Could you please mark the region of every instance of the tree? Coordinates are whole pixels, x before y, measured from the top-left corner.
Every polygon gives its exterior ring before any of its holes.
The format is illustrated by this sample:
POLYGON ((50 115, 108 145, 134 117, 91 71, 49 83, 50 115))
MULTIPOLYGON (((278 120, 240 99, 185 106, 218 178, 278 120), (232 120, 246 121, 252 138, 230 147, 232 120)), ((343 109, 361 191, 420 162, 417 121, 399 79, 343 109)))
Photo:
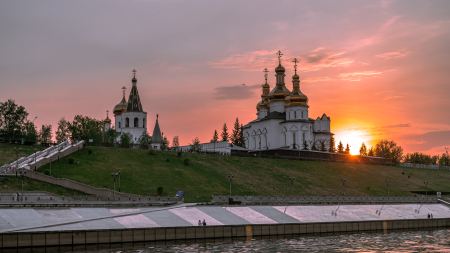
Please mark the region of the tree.
POLYGON ((163 142, 162 140, 161 150, 167 150, 169 146, 169 142, 167 137, 165 136, 163 136, 163 142))
POLYGON ((361 156, 367 156, 367 149, 365 143, 363 142, 360 148, 359 153, 361 156))
POLYGON ((350 148, 349 144, 346 144, 345 152, 343 153, 347 154, 350 154, 350 148))
POLYGON ((35 126, 33 122, 29 121, 25 123, 25 127, 24 138, 25 144, 34 144, 37 142, 38 134, 35 126))
POLYGON ((245 141, 244 132, 244 128, 242 124, 241 123, 239 136, 238 143, 239 143, 238 146, 243 147, 245 147, 245 141))
MULTIPOLYGON (((69 128, 70 130, 72 140, 83 140, 87 141, 91 140, 95 143, 100 143, 102 139, 103 123, 104 122, 88 117, 89 116, 75 115, 74 119, 69 128)), ((130 139, 131 141, 131 136, 130 139)))
POLYGON ((231 140, 232 144, 239 146, 240 146, 239 140, 240 136, 240 131, 241 129, 240 124, 238 118, 236 118, 234 125, 233 132, 232 130, 231 140))
POLYGON ((141 148, 146 149, 148 148, 150 143, 151 143, 151 138, 147 133, 143 133, 141 137, 139 139, 139 144, 141 148))
POLYGON ((227 141, 228 143, 229 138, 228 129, 226 123, 224 123, 221 135, 222 141, 227 141))
POLYGON ((104 132, 104 141, 103 139, 104 144, 108 144, 111 145, 115 143, 116 141, 117 135, 118 137, 118 132, 117 132, 113 129, 111 128, 104 132))
POLYGON ((375 156, 373 148, 371 147, 368 152, 367 155, 368 156, 375 156))
POLYGON ((174 136, 173 139, 172 143, 172 147, 176 148, 179 147, 179 137, 178 136, 174 136))
POLYGON ((122 147, 129 148, 131 144, 131 140, 132 136, 128 133, 122 133, 120 136, 120 146, 122 147))
POLYGON ((58 121, 58 125, 56 133, 56 139, 57 143, 59 143, 64 141, 70 138, 70 122, 63 118, 58 121))
POLYGON ((9 99, 5 102, 0 102, 0 138, 6 140, 10 142, 15 142, 19 141, 23 134, 25 127, 25 123, 27 122, 27 118, 28 114, 25 107, 17 105, 14 100, 9 99))
POLYGON ((340 141, 337 147, 337 152, 342 154, 343 152, 344 154, 344 147, 341 141, 340 141))
POLYGON ((415 153, 410 153, 406 154, 404 158, 404 162, 410 163, 421 164, 436 164, 438 159, 438 157, 432 156, 422 153, 418 152, 413 152, 415 153))
POLYGON ((332 135, 330 138, 329 152, 336 152, 335 141, 334 137, 332 135))
POLYGON ((42 145, 48 146, 51 142, 52 134, 52 129, 51 131, 52 126, 50 125, 42 125, 41 130, 39 134, 39 138, 42 145))
POLYGON ((394 141, 388 140, 382 140, 377 143, 375 147, 374 152, 376 156, 381 157, 392 160, 395 163, 399 163, 401 159, 403 154, 403 150, 402 147, 398 146, 394 141))
POLYGON ((212 138, 211 142, 214 142, 212 143, 217 142, 218 142, 219 137, 218 136, 217 130, 214 130, 213 138, 212 138))
POLYGON ((450 158, 447 147, 445 149, 445 153, 444 153, 439 157, 438 164, 441 166, 450 166, 450 158))
POLYGON ((193 139, 191 146, 192 144, 192 151, 196 152, 200 151, 200 141, 198 137, 195 137, 194 140, 193 139))

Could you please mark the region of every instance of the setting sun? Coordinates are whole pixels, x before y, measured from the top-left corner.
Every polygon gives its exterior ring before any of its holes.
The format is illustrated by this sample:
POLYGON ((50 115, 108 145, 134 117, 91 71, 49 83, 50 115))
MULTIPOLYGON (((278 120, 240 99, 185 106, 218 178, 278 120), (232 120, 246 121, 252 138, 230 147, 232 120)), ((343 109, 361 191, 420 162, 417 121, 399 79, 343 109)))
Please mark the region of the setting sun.
POLYGON ((370 147, 371 137, 367 131, 361 130, 351 129, 353 130, 344 130, 336 132, 335 136, 336 146, 340 141, 344 145, 344 149, 347 144, 350 146, 350 154, 355 155, 359 154, 359 150, 361 146, 362 143, 366 143, 365 144, 368 148, 370 147))

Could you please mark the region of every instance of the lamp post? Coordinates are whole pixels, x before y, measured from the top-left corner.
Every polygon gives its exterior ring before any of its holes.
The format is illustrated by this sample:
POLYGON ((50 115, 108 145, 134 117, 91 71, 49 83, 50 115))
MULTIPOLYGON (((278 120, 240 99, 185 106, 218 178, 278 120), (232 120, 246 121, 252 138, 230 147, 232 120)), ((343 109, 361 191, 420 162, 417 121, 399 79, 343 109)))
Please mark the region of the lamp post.
POLYGON ((115 199, 116 184, 116 180, 118 183, 119 193, 120 191, 120 171, 116 171, 118 172, 114 172, 110 175, 113 177, 113 198, 115 199))
POLYGON ((424 181, 425 191, 427 197, 428 189, 427 191, 428 187, 428 183, 430 183, 428 181, 424 181))
POLYGON ((229 200, 231 200, 231 194, 232 192, 231 187, 233 176, 231 173, 229 176, 228 174, 229 186, 229 200))

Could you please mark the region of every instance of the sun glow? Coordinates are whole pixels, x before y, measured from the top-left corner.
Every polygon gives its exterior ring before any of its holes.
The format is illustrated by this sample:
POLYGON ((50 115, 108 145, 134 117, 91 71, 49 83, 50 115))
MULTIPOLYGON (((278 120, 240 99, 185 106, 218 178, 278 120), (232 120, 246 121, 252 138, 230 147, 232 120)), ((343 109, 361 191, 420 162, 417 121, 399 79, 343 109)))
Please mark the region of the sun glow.
POLYGON ((364 142, 368 150, 371 145, 371 137, 369 133, 367 131, 361 130, 351 129, 353 130, 344 130, 336 132, 335 137, 335 139, 336 147, 341 141, 344 146, 344 150, 347 144, 350 146, 350 154, 355 155, 359 154, 360 147, 364 142))

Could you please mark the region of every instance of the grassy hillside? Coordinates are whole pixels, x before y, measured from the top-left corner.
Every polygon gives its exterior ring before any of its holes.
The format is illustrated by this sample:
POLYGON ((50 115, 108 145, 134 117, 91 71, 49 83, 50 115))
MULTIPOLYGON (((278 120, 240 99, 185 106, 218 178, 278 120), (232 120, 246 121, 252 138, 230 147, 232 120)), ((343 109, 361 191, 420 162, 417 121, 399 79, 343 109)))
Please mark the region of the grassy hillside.
POLYGON ((16 157, 22 157, 33 153, 36 151, 44 149, 45 148, 37 145, 32 146, 28 145, 22 145, 10 144, 0 143, 0 165, 16 160, 16 157))
MULTIPOLYGON (((412 191, 450 191, 450 171, 446 171, 415 169, 403 169, 398 167, 374 165, 340 163, 316 161, 303 161, 246 157, 226 157, 211 155, 183 153, 181 157, 177 157, 176 153, 160 152, 150 152, 146 150, 97 147, 89 147, 66 158, 52 165, 51 172, 53 176, 69 178, 100 187, 113 188, 113 182, 111 172, 121 170, 121 190, 126 192, 155 195, 157 187, 163 187, 165 195, 173 195, 178 190, 184 190, 186 194, 186 201, 208 201, 212 194, 228 194, 229 184, 228 175, 233 175, 232 188, 233 194, 274 195, 388 195, 410 195, 412 191), (73 159, 71 164, 68 159, 73 159)), ((47 173, 51 170, 47 165, 40 170, 47 173)))
MULTIPOLYGON (((34 180, 23 177, 23 191, 44 191, 52 193, 59 195, 71 196, 78 195, 85 195, 79 192, 68 189, 54 185, 34 180)), ((22 181, 20 177, 0 177, 0 192, 22 192, 22 181)))

